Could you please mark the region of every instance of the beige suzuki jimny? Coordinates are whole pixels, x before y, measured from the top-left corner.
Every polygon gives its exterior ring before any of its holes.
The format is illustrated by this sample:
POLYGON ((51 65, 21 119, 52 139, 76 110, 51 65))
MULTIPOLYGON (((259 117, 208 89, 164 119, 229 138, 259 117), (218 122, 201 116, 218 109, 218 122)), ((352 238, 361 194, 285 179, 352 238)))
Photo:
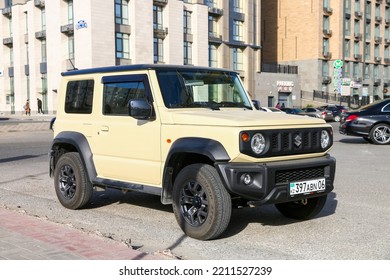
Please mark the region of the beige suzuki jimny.
POLYGON ((179 226, 188 236, 202 240, 218 238, 226 229, 230 221, 232 207, 274 204, 283 216, 295 219, 308 219, 318 214, 324 207, 328 193, 332 192, 335 173, 335 159, 328 154, 333 144, 332 127, 320 119, 303 116, 269 113, 256 110, 237 73, 231 70, 189 66, 151 65, 126 65, 63 72, 50 155, 50 174, 54 179, 55 190, 61 204, 68 209, 78 209, 88 206, 95 188, 114 188, 126 191, 137 191, 160 196, 162 204, 171 204, 179 226))

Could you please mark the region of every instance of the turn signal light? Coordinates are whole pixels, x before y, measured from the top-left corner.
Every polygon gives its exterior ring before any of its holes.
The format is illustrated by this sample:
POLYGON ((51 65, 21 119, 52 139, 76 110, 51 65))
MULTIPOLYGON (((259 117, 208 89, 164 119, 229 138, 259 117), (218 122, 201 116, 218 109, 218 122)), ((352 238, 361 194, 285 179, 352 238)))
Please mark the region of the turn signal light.
POLYGON ((241 134, 241 140, 244 142, 248 142, 250 139, 250 137, 248 133, 245 132, 241 134))

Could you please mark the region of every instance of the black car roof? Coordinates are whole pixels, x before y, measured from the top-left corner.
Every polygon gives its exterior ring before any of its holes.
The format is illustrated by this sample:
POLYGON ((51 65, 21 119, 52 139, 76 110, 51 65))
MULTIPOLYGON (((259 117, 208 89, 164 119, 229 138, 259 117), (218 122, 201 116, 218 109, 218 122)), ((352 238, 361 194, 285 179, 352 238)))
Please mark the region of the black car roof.
POLYGON ((234 73, 238 73, 235 71, 227 69, 206 67, 202 66, 182 65, 172 65, 150 64, 135 64, 133 65, 122 65, 101 67, 82 69, 76 69, 61 73, 62 76, 68 76, 86 74, 102 73, 115 72, 131 71, 138 70, 179 70, 177 69, 183 70, 187 70, 191 71, 192 70, 197 71, 195 70, 212 71, 220 71, 234 73))

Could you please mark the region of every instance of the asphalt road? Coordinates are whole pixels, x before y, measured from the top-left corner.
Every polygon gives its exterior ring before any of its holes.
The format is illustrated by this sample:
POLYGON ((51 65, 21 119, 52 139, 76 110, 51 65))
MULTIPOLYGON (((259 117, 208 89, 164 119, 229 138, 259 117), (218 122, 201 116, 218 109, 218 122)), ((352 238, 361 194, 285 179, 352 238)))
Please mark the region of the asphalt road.
POLYGON ((225 234, 219 240, 200 241, 189 238, 183 234, 176 222, 171 207, 160 203, 159 197, 135 192, 123 194, 119 191, 111 190, 95 193, 92 204, 88 209, 74 211, 63 208, 56 198, 52 180, 48 175, 48 151, 52 135, 50 131, 40 131, 0 133, 0 206, 22 210, 31 215, 41 217, 79 229, 124 242, 144 252, 153 252, 168 250, 175 256, 182 259, 206 259, 213 260, 226 259, 303 260, 307 259, 322 260, 390 260, 390 169, 389 164, 390 146, 377 146, 370 144, 359 138, 343 136, 338 133, 337 124, 333 122, 334 130, 334 147, 331 153, 337 160, 337 167, 334 193, 330 194, 324 209, 317 218, 307 221, 296 221, 284 217, 272 206, 266 206, 233 210, 231 222, 225 234))

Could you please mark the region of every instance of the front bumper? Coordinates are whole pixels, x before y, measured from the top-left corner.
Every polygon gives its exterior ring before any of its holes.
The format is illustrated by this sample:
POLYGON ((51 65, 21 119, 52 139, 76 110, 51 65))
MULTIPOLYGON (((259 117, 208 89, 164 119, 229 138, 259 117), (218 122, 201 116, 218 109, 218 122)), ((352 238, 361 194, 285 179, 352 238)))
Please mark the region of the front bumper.
POLYGON ((332 192, 335 174, 336 159, 328 155, 323 157, 318 158, 294 160, 280 162, 264 163, 217 163, 216 166, 228 191, 232 194, 253 202, 258 205, 282 203, 292 201, 300 200, 303 198, 319 196, 332 192), (289 194, 289 187, 290 182, 295 182, 309 180, 318 178, 325 178, 326 183, 326 187, 324 191, 311 193, 308 195, 299 195, 292 197, 289 194), (243 179, 248 173, 252 179, 249 184, 245 184, 243 179))

